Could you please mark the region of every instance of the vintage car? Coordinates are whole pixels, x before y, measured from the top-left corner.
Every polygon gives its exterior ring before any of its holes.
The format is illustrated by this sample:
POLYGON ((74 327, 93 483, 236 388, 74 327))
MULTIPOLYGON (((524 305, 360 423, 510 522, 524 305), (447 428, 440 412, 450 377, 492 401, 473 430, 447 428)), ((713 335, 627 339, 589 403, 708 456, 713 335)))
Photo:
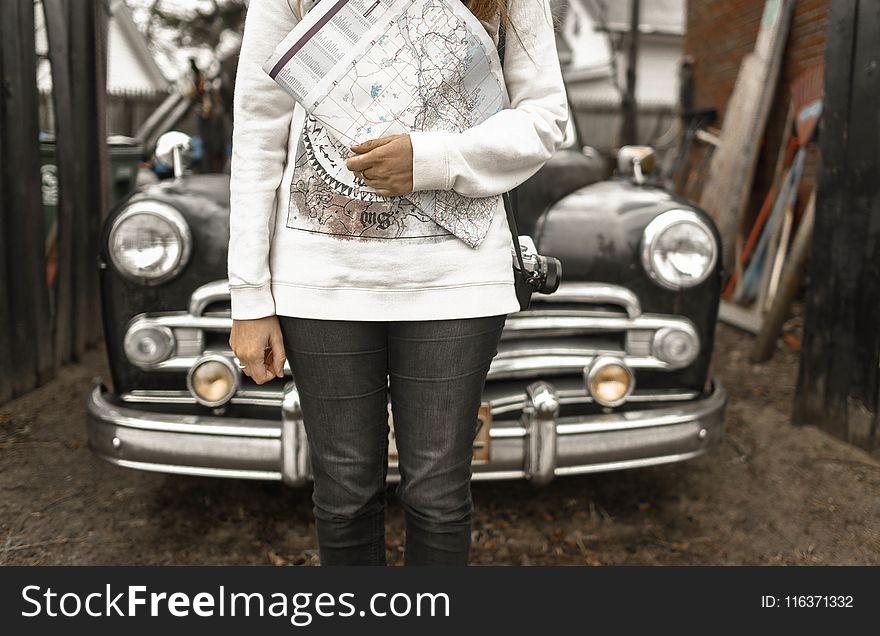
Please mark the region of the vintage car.
MULTIPOLYGON (((526 479, 542 484, 560 476, 676 462, 704 454, 722 439, 726 393, 708 374, 720 292, 719 237, 711 221, 700 209, 651 182, 649 149, 624 148, 615 180, 603 180, 605 162, 583 147, 573 118, 563 148, 517 192, 519 233, 531 236, 540 253, 562 260, 562 283, 553 295, 534 294, 531 308, 510 315, 486 381, 473 460, 474 479, 526 479)), ((289 376, 259 386, 240 373, 227 342, 231 323, 226 267, 229 176, 185 173, 185 138, 178 134, 163 139, 168 163, 176 167, 176 177, 145 186, 120 203, 106 221, 99 264, 107 351, 112 377, 112 391, 99 381, 87 398, 90 448, 100 457, 122 467, 178 474, 272 480, 300 487, 310 480, 310 462, 295 378, 289 376)), ((389 481, 397 480, 392 411, 389 407, 392 442, 389 446, 389 481)))

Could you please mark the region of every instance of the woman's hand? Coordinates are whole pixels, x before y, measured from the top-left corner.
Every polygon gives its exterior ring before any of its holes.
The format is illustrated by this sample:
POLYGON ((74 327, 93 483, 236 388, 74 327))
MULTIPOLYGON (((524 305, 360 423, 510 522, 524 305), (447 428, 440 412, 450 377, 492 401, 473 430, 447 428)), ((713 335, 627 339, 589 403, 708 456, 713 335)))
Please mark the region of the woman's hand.
POLYGON ((282 334, 277 316, 272 316, 250 320, 233 320, 229 343, 235 355, 245 367, 242 372, 259 384, 263 384, 276 377, 284 377, 284 365, 286 357, 284 352, 282 334))
POLYGON ((357 154, 346 161, 346 167, 362 179, 366 186, 373 187, 380 196, 397 196, 412 193, 413 181, 413 155, 411 142, 408 134, 403 133, 369 140, 350 147, 357 154))

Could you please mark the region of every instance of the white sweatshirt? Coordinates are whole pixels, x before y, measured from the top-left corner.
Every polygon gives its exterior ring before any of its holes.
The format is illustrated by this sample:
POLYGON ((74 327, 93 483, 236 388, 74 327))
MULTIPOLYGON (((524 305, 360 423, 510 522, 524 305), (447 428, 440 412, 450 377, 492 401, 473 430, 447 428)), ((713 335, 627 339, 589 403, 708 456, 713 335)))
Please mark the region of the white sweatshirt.
MULTIPOLYGON (((422 320, 476 317, 519 311, 514 289, 511 250, 513 246, 501 195, 535 174, 561 144, 569 115, 548 0, 509 0, 510 17, 520 36, 507 28, 504 76, 511 107, 462 132, 419 131, 410 133, 413 152, 413 191, 451 189, 470 197, 497 196, 497 209, 485 240, 475 249, 423 215, 402 196, 375 203, 350 199, 327 187, 310 160, 311 142, 319 132, 302 107, 262 70, 263 63, 298 20, 291 7, 297 0, 251 0, 246 20, 235 87, 228 268, 233 319, 254 319, 275 314, 308 318, 350 320, 422 320)), ((496 42, 498 15, 492 23, 482 22, 496 42)), ((303 0, 304 11, 313 6, 311 0, 303 0)))

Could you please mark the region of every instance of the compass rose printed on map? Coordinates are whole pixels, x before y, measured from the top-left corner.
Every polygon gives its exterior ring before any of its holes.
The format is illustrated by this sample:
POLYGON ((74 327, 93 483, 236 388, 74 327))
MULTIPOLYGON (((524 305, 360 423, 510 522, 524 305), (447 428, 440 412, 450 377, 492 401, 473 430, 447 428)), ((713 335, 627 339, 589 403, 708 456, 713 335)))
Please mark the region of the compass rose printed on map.
POLYGON ((425 242, 455 239, 454 235, 436 223, 404 197, 384 197, 340 181, 324 168, 325 164, 334 165, 338 162, 344 162, 340 145, 331 139, 322 125, 312 117, 307 116, 297 148, 288 208, 287 228, 325 234, 340 238, 377 239, 413 239, 425 242))

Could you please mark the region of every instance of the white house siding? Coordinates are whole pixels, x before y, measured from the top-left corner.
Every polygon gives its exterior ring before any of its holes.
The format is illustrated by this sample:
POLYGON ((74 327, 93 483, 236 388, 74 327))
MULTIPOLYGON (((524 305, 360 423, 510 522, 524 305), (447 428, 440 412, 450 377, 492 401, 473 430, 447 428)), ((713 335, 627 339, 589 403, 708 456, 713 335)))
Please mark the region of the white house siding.
MULTIPOLYGON (((131 19, 129 11, 122 0, 115 0, 111 4, 111 16, 108 27, 108 61, 107 90, 109 94, 146 93, 167 93, 170 84, 153 59, 144 39, 131 19)), ((51 91, 52 84, 50 63, 46 57, 48 50, 48 45, 42 4, 41 0, 35 0, 35 35, 37 52, 41 57, 38 67, 38 86, 41 91, 51 91)))
MULTIPOLYGON (((621 124, 620 93, 613 79, 612 53, 607 33, 602 30, 598 0, 562 0, 557 10, 561 18, 559 28, 560 36, 571 51, 570 62, 563 69, 569 95, 584 143, 609 153, 618 147, 618 132, 621 124)), ((642 6, 636 96, 639 112, 639 143, 650 143, 666 130, 673 121, 679 90, 679 66, 681 61, 685 0, 642 0, 642 6)), ((628 0, 606 0, 606 24, 615 39, 629 28, 628 0)), ((617 52, 618 85, 624 87, 628 56, 625 50, 617 52)))
MULTIPOLYGON (((110 134, 132 135, 140 124, 167 95, 170 85, 153 58, 143 37, 132 20, 129 10, 121 0, 113 0, 108 28, 107 91, 107 129, 110 134)), ((35 30, 36 48, 39 58, 37 69, 37 81, 40 94, 40 128, 48 132, 54 131, 54 120, 51 95, 52 87, 51 65, 48 59, 48 45, 42 1, 36 0, 34 4, 35 10, 35 30)))
POLYGON ((128 93, 159 92, 167 91, 168 83, 164 78, 157 78, 155 63, 144 59, 144 50, 132 42, 134 37, 118 19, 111 19, 109 23, 108 36, 108 66, 107 85, 109 93, 128 93))

